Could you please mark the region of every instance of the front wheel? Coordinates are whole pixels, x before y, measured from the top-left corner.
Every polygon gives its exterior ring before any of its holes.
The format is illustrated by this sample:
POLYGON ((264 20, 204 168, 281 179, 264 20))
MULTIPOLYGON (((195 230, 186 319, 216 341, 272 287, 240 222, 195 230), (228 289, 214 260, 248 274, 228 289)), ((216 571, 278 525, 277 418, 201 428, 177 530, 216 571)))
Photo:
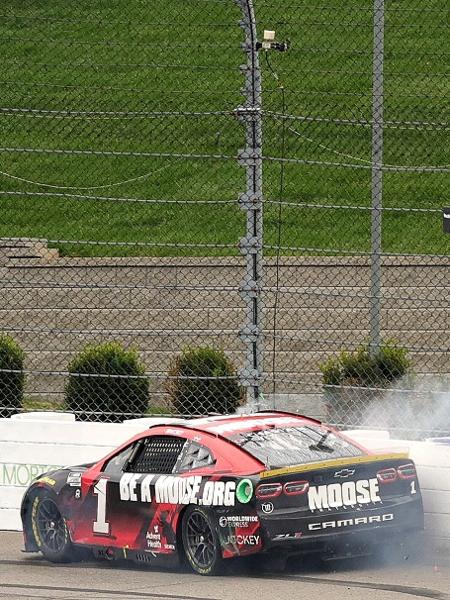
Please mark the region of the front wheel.
POLYGON ((35 496, 32 503, 31 522, 33 533, 38 547, 45 558, 53 562, 68 562, 74 557, 74 551, 65 521, 59 510, 55 501, 50 495, 43 493, 35 496))
POLYGON ((189 507, 184 516, 182 524, 182 538, 185 555, 188 562, 194 571, 202 575, 216 575, 222 570, 223 564, 222 552, 218 536, 210 512, 198 507, 189 507))

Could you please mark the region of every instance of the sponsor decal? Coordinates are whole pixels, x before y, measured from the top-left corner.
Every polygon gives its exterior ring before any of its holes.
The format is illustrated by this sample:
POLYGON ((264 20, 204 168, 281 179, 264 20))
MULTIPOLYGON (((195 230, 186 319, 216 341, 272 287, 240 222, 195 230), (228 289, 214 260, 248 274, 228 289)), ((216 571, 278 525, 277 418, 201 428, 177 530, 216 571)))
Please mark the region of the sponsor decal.
POLYGON ((292 533, 278 534, 273 537, 273 541, 297 540, 303 536, 303 532, 294 532, 296 533, 292 533))
POLYGON ((367 524, 380 523, 394 520, 394 516, 391 512, 386 514, 352 518, 338 520, 309 523, 308 528, 310 531, 314 531, 326 529, 333 529, 343 527, 355 526, 367 524))
POLYGON ((249 503, 251 499, 253 494, 253 482, 249 479, 242 479, 238 484, 236 488, 236 497, 240 503, 244 504, 249 503))
POLYGON ((181 477, 168 475, 168 476, 145 475, 126 473, 121 477, 119 487, 121 501, 152 502, 167 504, 196 504, 204 506, 235 506, 236 485, 235 481, 217 481, 205 480, 200 476, 181 477))
POLYGON ((180 429, 168 428, 164 431, 167 435, 180 436, 182 435, 182 430, 180 429))
POLYGON ((42 474, 46 472, 61 468, 61 466, 44 464, 36 464, 0 463, 0 486, 27 487, 37 478, 42 474))
POLYGON ((151 531, 147 532, 146 536, 147 548, 152 549, 161 549, 162 545, 161 540, 161 535, 159 529, 159 525, 154 525, 151 531))
POLYGON ((37 545, 40 549, 42 546, 42 542, 39 529, 37 526, 37 509, 39 505, 39 496, 35 496, 32 507, 31 520, 32 528, 34 537, 37 545))
MULTIPOLYGON (((241 419, 235 421, 216 425, 208 429, 215 433, 221 433, 239 431, 247 429, 253 429, 255 426, 255 420, 241 419)), ((299 424, 299 420, 292 417, 269 417, 258 419, 258 425, 280 426, 297 425, 299 424)))
POLYGON ((81 497, 81 488, 80 490, 79 488, 75 490, 75 494, 74 495, 75 499, 80 499, 81 497))
POLYGON ((150 485, 154 479, 155 475, 141 475, 130 473, 125 473, 121 478, 119 483, 120 499, 124 501, 130 501, 135 502, 139 501, 144 502, 152 502, 152 491, 150 485), (139 482, 139 492, 137 491, 139 482))
POLYGON ((36 480, 35 483, 43 483, 48 485, 52 487, 56 484, 56 481, 53 479, 47 476, 45 476, 36 480))
POLYGON ((173 544, 165 543, 164 545, 164 549, 172 551, 176 550, 175 549, 175 545, 173 544))
POLYGON ((343 483, 336 483, 318 486, 311 486, 308 491, 308 503, 311 511, 359 505, 364 505, 372 503, 381 502, 379 494, 379 481, 375 478, 366 480, 350 481, 343 483))
POLYGON ((81 482, 82 472, 69 472, 66 483, 70 486, 78 487, 81 486, 81 482))
POLYGON ((273 504, 270 502, 266 502, 268 503, 264 503, 261 505, 261 509, 265 514, 269 514, 273 512, 274 508, 273 504))
POLYGON ((225 482, 221 481, 206 481, 203 492, 203 498, 199 500, 199 503, 207 506, 235 506, 235 493, 236 483, 232 481, 225 482))
POLYGON ((337 478, 346 478, 354 475, 355 473, 355 469, 350 469, 344 468, 346 469, 342 469, 339 471, 335 472, 334 477, 337 478))
POLYGON ((219 525, 224 528, 229 526, 236 528, 247 528, 259 522, 258 516, 254 515, 237 515, 235 516, 221 516, 219 519, 219 525))
POLYGON ((248 535, 242 534, 240 535, 232 535, 228 537, 225 543, 228 544, 241 546, 242 545, 257 546, 260 542, 260 535, 248 535))

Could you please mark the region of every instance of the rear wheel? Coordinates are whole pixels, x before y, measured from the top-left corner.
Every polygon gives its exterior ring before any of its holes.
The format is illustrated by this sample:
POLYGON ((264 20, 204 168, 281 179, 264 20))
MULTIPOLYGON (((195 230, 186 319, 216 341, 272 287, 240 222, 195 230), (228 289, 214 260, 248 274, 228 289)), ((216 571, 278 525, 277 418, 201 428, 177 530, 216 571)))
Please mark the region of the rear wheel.
POLYGON ((214 575, 219 573, 223 566, 223 561, 220 543, 211 515, 208 511, 197 507, 189 507, 184 516, 182 526, 182 538, 185 555, 188 562, 194 571, 202 575, 214 575))
POLYGON ((55 501, 48 493, 43 493, 35 496, 32 503, 31 522, 33 532, 37 545, 45 558, 53 562, 68 562, 74 558, 74 551, 65 521, 59 510, 55 501))

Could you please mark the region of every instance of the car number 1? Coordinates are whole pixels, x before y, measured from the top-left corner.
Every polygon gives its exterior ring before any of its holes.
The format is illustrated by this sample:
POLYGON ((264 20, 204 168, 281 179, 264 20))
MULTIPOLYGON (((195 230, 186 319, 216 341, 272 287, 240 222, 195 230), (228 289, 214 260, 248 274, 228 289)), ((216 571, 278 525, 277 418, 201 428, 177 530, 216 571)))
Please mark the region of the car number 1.
POLYGON ((93 494, 98 497, 97 508, 97 514, 96 519, 93 524, 93 532, 96 534, 105 535, 109 535, 110 531, 110 526, 106 519, 106 496, 108 479, 100 479, 94 486, 93 494))

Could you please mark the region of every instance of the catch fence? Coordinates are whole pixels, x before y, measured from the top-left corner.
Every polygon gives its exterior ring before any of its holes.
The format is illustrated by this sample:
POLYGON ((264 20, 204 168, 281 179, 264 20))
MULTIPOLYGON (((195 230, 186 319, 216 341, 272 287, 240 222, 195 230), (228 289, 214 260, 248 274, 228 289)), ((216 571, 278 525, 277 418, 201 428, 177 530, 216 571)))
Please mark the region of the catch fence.
POLYGON ((450 426, 449 371, 449 236, 442 231, 443 209, 449 205, 449 110, 448 43, 450 10, 443 0, 376 0, 278 3, 273 0, 168 0, 145 3, 140 0, 85 2, 4 3, 0 24, 3 44, 0 170, 1 333, 11 336, 25 353, 23 372, 20 352, 8 341, 2 366, 4 414, 12 414, 24 374, 25 392, 20 404, 24 409, 73 410, 82 418, 120 419, 138 414, 201 414, 243 407, 299 410, 339 425, 387 427, 411 435, 448 433, 450 426), (330 357, 363 346, 361 364, 348 374, 328 366, 325 380, 319 367, 330 357), (386 344, 407 349, 411 367, 397 354, 380 369, 372 365, 386 344), (88 344, 108 344, 85 352, 83 365, 75 356, 88 344))
MULTIPOLYGON (((289 3, 285 14, 276 16, 277 3, 263 2, 257 9, 259 23, 275 23, 278 40, 291 40, 290 51, 265 55, 264 92, 264 236, 265 254, 275 254, 274 279, 265 282, 266 307, 273 307, 275 315, 266 312, 273 354, 267 369, 273 372, 272 388, 278 396, 286 391, 302 390, 297 402, 315 408, 319 416, 343 426, 387 427, 409 436, 413 429, 427 435, 448 433, 450 424, 449 367, 449 236, 443 232, 443 214, 450 182, 449 145, 449 56, 445 46, 450 30, 450 10, 443 2, 370 1, 289 3), (358 358, 345 356, 339 361, 325 364, 325 375, 318 377, 318 366, 342 351, 352 351, 363 346, 358 358), (391 346, 408 349, 409 367, 395 349, 382 350, 391 339, 391 346)), ((296 397, 287 396, 290 405, 296 397)))

